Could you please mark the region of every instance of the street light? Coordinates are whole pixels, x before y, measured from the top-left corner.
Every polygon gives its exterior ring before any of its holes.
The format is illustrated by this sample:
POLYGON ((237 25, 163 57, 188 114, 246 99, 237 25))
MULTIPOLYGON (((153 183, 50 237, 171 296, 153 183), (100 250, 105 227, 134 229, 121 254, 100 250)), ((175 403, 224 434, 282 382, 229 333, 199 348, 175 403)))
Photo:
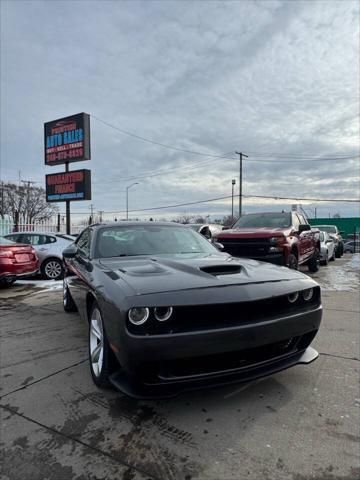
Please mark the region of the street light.
POLYGON ((234 187, 236 183, 236 180, 234 179, 232 179, 232 210, 231 219, 233 223, 234 215, 234 187))
POLYGON ((140 183, 136 182, 126 187, 126 220, 128 220, 128 192, 131 187, 135 185, 137 185, 140 183))

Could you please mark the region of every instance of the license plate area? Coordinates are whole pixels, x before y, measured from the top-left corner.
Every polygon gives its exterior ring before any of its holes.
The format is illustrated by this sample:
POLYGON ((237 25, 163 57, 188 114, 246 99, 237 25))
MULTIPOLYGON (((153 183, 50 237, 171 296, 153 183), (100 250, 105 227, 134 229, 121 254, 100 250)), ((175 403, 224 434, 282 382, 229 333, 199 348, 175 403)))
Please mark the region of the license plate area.
POLYGON ((15 254, 15 258, 16 262, 21 263, 27 262, 31 260, 30 255, 28 254, 15 254))

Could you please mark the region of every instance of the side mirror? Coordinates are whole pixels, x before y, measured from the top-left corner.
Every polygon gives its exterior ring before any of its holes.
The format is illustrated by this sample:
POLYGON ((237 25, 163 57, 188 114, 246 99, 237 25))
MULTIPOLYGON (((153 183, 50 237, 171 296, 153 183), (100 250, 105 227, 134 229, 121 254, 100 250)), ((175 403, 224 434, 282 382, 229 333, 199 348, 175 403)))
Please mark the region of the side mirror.
POLYGON ((311 230, 311 226, 307 224, 300 224, 298 230, 299 234, 305 231, 307 231, 311 230))
POLYGON ((224 230, 228 230, 232 228, 229 226, 223 226, 222 228, 223 232, 224 230))
POLYGON ((220 251, 223 251, 224 249, 224 245, 220 243, 215 241, 214 243, 213 241, 214 246, 220 251))
POLYGON ((71 245, 64 249, 62 253, 64 259, 65 258, 69 258, 67 259, 74 258, 77 253, 78 249, 76 244, 71 244, 71 245))
POLYGON ((345 231, 340 231, 339 233, 342 235, 346 234, 345 233, 345 231))

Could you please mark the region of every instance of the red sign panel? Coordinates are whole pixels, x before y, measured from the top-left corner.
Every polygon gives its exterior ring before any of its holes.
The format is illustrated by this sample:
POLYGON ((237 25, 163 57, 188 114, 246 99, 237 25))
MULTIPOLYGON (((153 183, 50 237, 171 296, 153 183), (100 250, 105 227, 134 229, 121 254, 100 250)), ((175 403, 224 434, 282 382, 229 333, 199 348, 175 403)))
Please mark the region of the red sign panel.
POLYGON ((52 202, 70 201, 79 200, 91 200, 91 170, 81 169, 83 170, 79 170, 68 172, 64 172, 46 175, 46 202, 52 202))

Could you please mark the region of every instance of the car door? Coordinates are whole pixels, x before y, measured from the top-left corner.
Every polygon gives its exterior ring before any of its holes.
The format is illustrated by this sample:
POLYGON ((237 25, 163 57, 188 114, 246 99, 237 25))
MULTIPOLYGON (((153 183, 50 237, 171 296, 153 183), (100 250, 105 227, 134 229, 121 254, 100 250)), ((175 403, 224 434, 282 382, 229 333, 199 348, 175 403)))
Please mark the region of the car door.
MULTIPOLYGON (((302 232, 299 236, 300 244, 301 242, 303 255, 302 261, 305 261, 310 258, 313 252, 313 244, 312 237, 313 239, 313 234, 310 229, 306 231, 302 232)), ((297 213, 300 224, 307 225, 308 223, 305 219, 303 215, 299 213, 297 213)))
POLYGON ((297 245, 298 255, 298 261, 300 265, 303 261, 305 256, 305 248, 304 242, 302 237, 300 237, 299 229, 300 221, 296 213, 293 213, 292 216, 293 232, 292 232, 294 236, 298 239, 297 245))
POLYGON ((90 258, 92 234, 93 234, 92 229, 88 228, 79 236, 75 243, 77 246, 77 252, 75 256, 71 261, 71 265, 73 272, 75 275, 71 277, 71 294, 75 302, 83 315, 86 315, 86 297, 87 293, 91 287, 92 277, 92 273, 90 258))

